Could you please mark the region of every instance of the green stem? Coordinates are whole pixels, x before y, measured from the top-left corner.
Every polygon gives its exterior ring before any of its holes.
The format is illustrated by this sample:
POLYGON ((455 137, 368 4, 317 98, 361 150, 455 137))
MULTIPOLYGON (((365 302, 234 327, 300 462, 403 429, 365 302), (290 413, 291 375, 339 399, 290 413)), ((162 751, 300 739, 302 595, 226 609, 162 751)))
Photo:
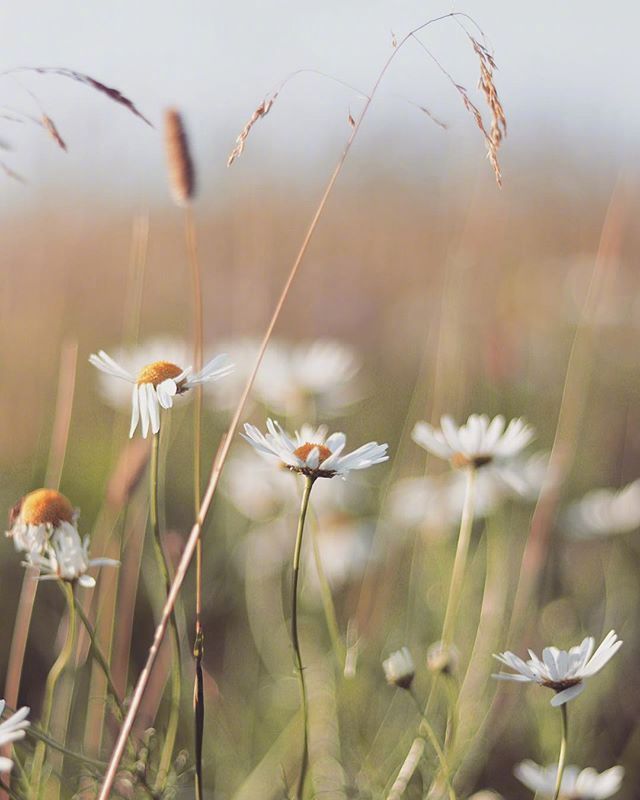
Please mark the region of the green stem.
POLYGON ((312 526, 311 534, 311 538, 316 569, 318 576, 322 603, 326 621, 335 657, 340 668, 344 669, 346 654, 346 650, 341 637, 334 604, 330 586, 323 566, 316 533, 312 526))
POLYGON ((13 761, 19 776, 20 782, 22 786, 25 800, 32 800, 33 796, 31 789, 29 777, 14 747, 12 758, 13 761))
POLYGON ((293 576, 292 585, 292 605, 291 634, 295 657, 295 663, 298 674, 300 687, 303 718, 303 750, 301 767, 297 784, 296 795, 296 800, 302 800, 305 780, 308 764, 308 708, 303 666, 298 633, 298 589, 300 568, 301 552, 304 527, 310 496, 314 481, 312 477, 306 477, 301 503, 292 567, 293 576))
POLYGON ((455 625, 460 597, 464 579, 474 516, 476 480, 476 468, 468 467, 466 475, 466 489, 459 534, 450 585, 442 633, 442 643, 445 647, 451 644, 455 631, 455 625))
POLYGON ((450 772, 445 754, 433 729, 427 718, 422 711, 422 706, 412 687, 409 692, 420 714, 421 718, 419 733, 426 736, 433 748, 439 762, 440 768, 445 780, 450 800, 456 800, 456 795, 451 783, 450 772))
MULTIPOLYGON (((67 582, 63 582, 64 593, 67 601, 69 621, 66 639, 64 645, 50 670, 46 680, 44 697, 41 716, 41 728, 48 733, 50 726, 54 692, 58 681, 72 656, 75 637, 76 626, 75 607, 73 596, 73 586, 67 582)), ((43 741, 39 741, 35 750, 32 771, 32 784, 36 797, 40 797, 40 787, 47 744, 43 741)))
MULTIPOLYGON (((170 619, 172 638, 171 681, 171 695, 169 717, 166 733, 161 753, 154 789, 159 792, 163 786, 169 771, 174 749, 179 719, 181 682, 181 666, 178 627, 174 609, 170 619)), ((171 585, 170 570, 163 551, 160 531, 158 509, 158 462, 159 440, 160 434, 153 434, 150 473, 150 520, 153 533, 154 549, 158 567, 165 585, 165 591, 168 596, 171 585)))
POLYGON ((86 630, 90 640, 91 650, 92 655, 102 670, 106 678, 109 691, 115 701, 121 716, 123 718, 125 714, 125 709, 113 681, 110 668, 97 640, 96 632, 78 600, 74 595, 73 599, 75 610, 86 630))
MULTIPOLYGON (((476 481, 476 469, 469 467, 466 473, 466 488, 456 551, 447 601, 441 638, 442 646, 446 648, 450 645, 454 635, 456 617, 466 566, 474 516, 476 481)), ((433 678, 424 714, 427 718, 431 713, 437 685, 440 676, 436 674, 433 678)))
POLYGON ((562 717, 562 735, 558 763, 558 767, 553 800, 558 800, 560 793, 562 784, 562 780, 565 768, 568 733, 568 719, 567 704, 565 703, 560 706, 562 717))

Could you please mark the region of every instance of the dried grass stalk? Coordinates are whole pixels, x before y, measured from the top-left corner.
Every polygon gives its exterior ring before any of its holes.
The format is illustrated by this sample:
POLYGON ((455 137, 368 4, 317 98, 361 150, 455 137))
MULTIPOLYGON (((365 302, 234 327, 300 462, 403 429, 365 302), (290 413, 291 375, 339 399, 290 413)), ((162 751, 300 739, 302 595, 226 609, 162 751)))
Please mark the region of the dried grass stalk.
POLYGON ((498 158, 498 150, 504 137, 507 133, 507 123, 505 113, 498 96, 493 77, 496 65, 492 55, 485 46, 478 42, 473 36, 469 35, 472 46, 479 59, 480 69, 479 87, 484 95, 491 114, 491 126, 488 134, 484 131, 487 142, 489 159, 495 172, 497 182, 501 186, 501 173, 498 158))
POLYGON ((234 162, 242 153, 244 149, 246 141, 252 129, 256 122, 268 114, 278 96, 278 92, 275 92, 270 98, 266 99, 258 106, 245 126, 236 139, 236 143, 228 159, 227 165, 231 166, 234 162))
POLYGON ((62 150, 67 151, 67 147, 66 143, 60 134, 53 120, 47 115, 43 113, 41 117, 41 122, 44 128, 53 140, 62 150))
POLYGON ((164 118, 165 145, 171 191, 176 203, 181 206, 186 206, 193 199, 195 192, 195 172, 193 162, 191 157, 188 139, 181 115, 176 109, 167 109, 164 118))

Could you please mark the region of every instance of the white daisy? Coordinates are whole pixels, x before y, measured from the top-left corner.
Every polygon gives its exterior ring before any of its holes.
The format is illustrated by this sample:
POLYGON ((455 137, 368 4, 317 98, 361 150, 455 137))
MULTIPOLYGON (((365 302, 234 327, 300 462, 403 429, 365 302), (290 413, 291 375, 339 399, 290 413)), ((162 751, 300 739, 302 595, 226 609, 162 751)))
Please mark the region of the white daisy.
POLYGON ((612 629, 607 635, 594 653, 594 637, 586 637, 579 646, 574 646, 568 651, 560 650, 554 647, 544 648, 541 661, 530 649, 530 660, 526 662, 509 651, 493 656, 515 671, 515 673, 500 673, 493 676, 495 678, 520 682, 533 682, 554 690, 555 694, 551 701, 551 706, 559 706, 578 696, 585 689, 584 680, 598 672, 609 661, 623 644, 612 629))
MULTIPOLYGON (((31 724, 26 718, 30 710, 28 707, 22 707, 4 721, 0 723, 0 748, 24 738, 26 729, 31 724)), ((12 759, 5 757, 0 757, 0 773, 5 773, 11 771, 13 764, 12 759)), ((0 700, 0 717, 4 713, 5 705, 5 699, 0 700)))
POLYGON ((95 579, 86 574, 89 568, 104 566, 119 566, 119 562, 109 558, 89 559, 89 537, 85 536, 83 541, 73 523, 62 522, 54 531, 43 553, 30 553, 28 563, 40 568, 41 574, 39 580, 54 580, 58 579, 73 582, 77 580, 80 585, 87 588, 95 586, 95 579))
POLYGON ((441 419, 441 429, 437 430, 425 422, 419 422, 415 425, 412 435, 413 440, 429 452, 439 457, 450 461, 455 468, 473 467, 477 469, 489 465, 503 465, 523 450, 534 436, 534 430, 521 419, 513 419, 505 429, 505 418, 499 415, 492 420, 486 415, 472 414, 464 425, 458 427, 450 416, 445 415, 441 419))
POLYGON ((197 374, 192 374, 192 366, 184 369, 169 361, 155 361, 143 367, 136 376, 121 366, 105 352, 101 350, 98 354, 92 354, 89 359, 90 363, 102 372, 132 384, 132 411, 130 437, 134 434, 140 421, 142 434, 146 439, 150 427, 153 434, 157 434, 160 428, 160 408, 168 409, 172 407, 174 396, 182 394, 197 385, 217 380, 228 374, 234 368, 225 355, 220 355, 210 361, 197 374))
POLYGON ((592 538, 614 534, 631 532, 640 528, 640 479, 619 490, 599 489, 588 493, 580 500, 570 505, 564 516, 564 521, 571 535, 577 538, 592 538))
POLYGON ((387 659, 383 661, 383 668, 387 682, 391 685, 394 685, 404 689, 409 689, 415 676, 415 665, 409 649, 405 646, 399 650, 392 653, 387 659))
POLYGON ((388 445, 371 442, 346 455, 342 455, 346 442, 345 434, 340 432, 327 436, 328 430, 326 426, 320 426, 316 429, 305 424, 291 439, 278 423, 268 419, 266 435, 253 425, 245 424, 245 433, 243 437, 259 452, 290 470, 314 479, 321 478, 345 477, 351 470, 360 470, 388 460, 387 450, 388 445))
POLYGON ((10 528, 5 535, 13 540, 16 550, 27 553, 42 553, 54 532, 60 525, 65 524, 75 525, 78 517, 78 512, 64 495, 54 490, 42 488, 34 491, 26 495, 11 509, 9 517, 10 528))
POLYGON ((288 415, 305 412, 311 400, 318 412, 324 415, 333 415, 357 400, 358 395, 353 386, 353 379, 360 367, 359 360, 352 349, 337 341, 320 339, 312 342, 294 345, 283 342, 273 342, 266 352, 254 385, 254 394, 270 408, 279 413, 288 415))
MULTIPOLYGON (((624 775, 624 768, 618 765, 600 773, 590 767, 582 770, 575 766, 567 766, 564 771, 561 783, 560 794, 561 800, 605 800, 619 791, 624 775)), ((548 798, 554 797, 557 772, 557 764, 543 767, 530 760, 525 760, 516 766, 513 773, 521 782, 535 793, 548 798)))

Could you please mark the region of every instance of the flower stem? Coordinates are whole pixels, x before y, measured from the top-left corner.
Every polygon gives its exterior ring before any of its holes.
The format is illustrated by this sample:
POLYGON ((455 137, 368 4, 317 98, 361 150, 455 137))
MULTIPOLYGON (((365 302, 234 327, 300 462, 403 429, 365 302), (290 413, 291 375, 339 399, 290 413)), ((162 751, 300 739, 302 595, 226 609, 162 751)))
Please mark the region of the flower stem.
POLYGON ((305 521, 314 480, 312 477, 306 477, 301 503, 292 567, 293 576, 292 585, 292 604, 291 635, 295 658, 295 663, 299 679, 303 718, 303 746, 302 761, 296 791, 296 800, 302 800, 305 779, 308 766, 308 711, 306 689, 303 666, 298 633, 298 616, 297 612, 298 600, 298 589, 302 543, 305 521))
POLYGON ((419 729, 419 733, 426 736, 433 748, 437 758, 447 786, 447 789, 450 800, 456 800, 456 795, 451 783, 450 772, 444 751, 430 723, 422 710, 422 706, 413 688, 411 688, 409 693, 413 700, 420 714, 421 720, 419 729))
MULTIPOLYGON (((179 719, 181 684, 181 668, 179 638, 175 609, 171 611, 170 624, 172 634, 171 691, 169 718, 165 737, 161 753, 155 785, 155 791, 161 790, 168 774, 174 749, 179 719)), ((165 585, 165 590, 168 595, 171 584, 169 567, 163 551, 160 530, 158 508, 158 455, 160 434, 153 434, 150 473, 150 518, 154 542, 154 549, 158 566, 165 585)))
POLYGON ((465 573, 474 515, 476 482, 476 468, 468 468, 466 476, 466 489, 456 553, 453 567, 442 633, 442 642, 444 646, 450 645, 454 635, 457 612, 465 573))
MULTIPOLYGON (((476 487, 476 470, 468 467, 466 477, 466 488, 456 551, 449 590, 441 638, 442 644, 445 648, 449 646, 454 635, 456 617, 466 566, 474 516, 476 487)), ((435 695, 435 689, 438 683, 438 675, 435 675, 432 682, 424 714, 426 717, 430 716, 435 695)))
POLYGON ((568 719, 567 704, 565 703, 560 706, 562 717, 562 735, 558 763, 558 767, 553 800, 558 800, 560 793, 562 784, 562 780, 565 768, 568 733, 568 719))
MULTIPOLYGON (((54 692, 58 681, 73 654, 76 626, 75 608, 72 584, 64 582, 63 587, 67 603, 69 619, 66 640, 46 679, 45 690, 40 722, 40 726, 45 733, 49 731, 53 702, 54 692)), ((40 797, 40 787, 47 744, 43 741, 39 741, 35 750, 32 771, 32 784, 36 797, 40 797)))
POLYGON ((98 643, 95 630, 76 597, 74 595, 74 603, 75 609, 88 634, 90 641, 92 655, 104 673, 109 691, 118 708, 121 718, 123 718, 125 713, 124 707, 114 683, 109 665, 98 643))

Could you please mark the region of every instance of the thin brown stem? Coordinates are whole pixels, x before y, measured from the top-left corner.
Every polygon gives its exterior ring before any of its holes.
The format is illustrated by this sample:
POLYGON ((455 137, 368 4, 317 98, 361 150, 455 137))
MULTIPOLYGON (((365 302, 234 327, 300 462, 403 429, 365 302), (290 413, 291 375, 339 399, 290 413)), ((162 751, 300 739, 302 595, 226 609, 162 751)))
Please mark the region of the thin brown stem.
POLYGON ((382 80, 394 58, 413 34, 438 21, 457 16, 457 11, 427 21, 406 35, 385 62, 353 127, 342 152, 325 188, 279 297, 264 335, 252 370, 248 378, 219 452, 214 462, 197 518, 191 530, 175 574, 173 582, 143 668, 138 678, 129 709, 117 739, 101 789, 98 800, 107 800, 134 721, 147 685, 171 616, 172 610, 182 586, 218 485, 221 473, 243 413, 244 408, 267 347, 300 267, 334 187, 382 80))

